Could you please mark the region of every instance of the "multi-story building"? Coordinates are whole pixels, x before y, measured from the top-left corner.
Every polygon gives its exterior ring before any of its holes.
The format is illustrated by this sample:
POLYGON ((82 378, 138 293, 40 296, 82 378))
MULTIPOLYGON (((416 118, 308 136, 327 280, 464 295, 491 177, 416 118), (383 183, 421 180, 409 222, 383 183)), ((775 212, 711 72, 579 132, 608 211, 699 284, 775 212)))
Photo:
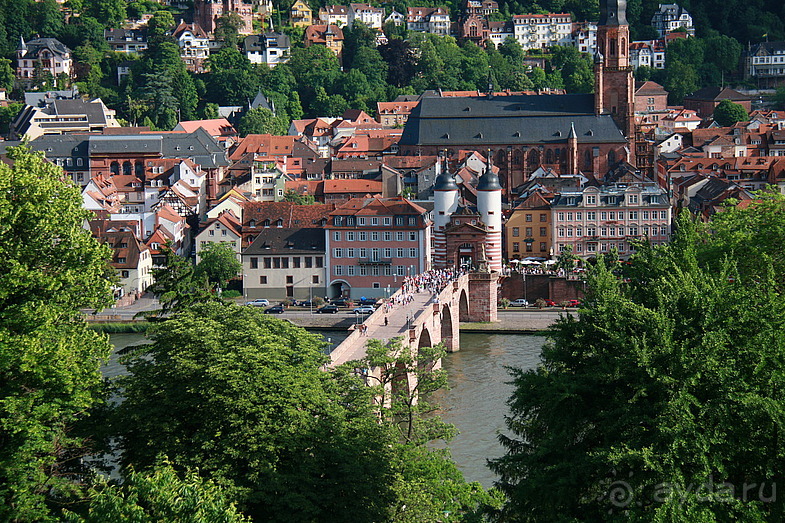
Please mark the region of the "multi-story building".
POLYGON ((579 52, 592 55, 596 52, 597 24, 594 22, 581 22, 573 24, 573 45, 577 48, 579 52))
POLYGON ((56 135, 80 132, 90 132, 101 131, 108 127, 120 127, 115 117, 115 111, 107 108, 100 98, 88 102, 82 99, 57 99, 44 100, 40 105, 26 105, 10 125, 10 134, 22 138, 33 140, 44 135, 56 135))
POLYGON ((16 51, 17 59, 16 79, 23 83, 29 83, 34 80, 38 71, 50 73, 53 80, 62 75, 67 75, 69 80, 73 73, 73 62, 70 49, 56 39, 50 38, 39 38, 26 42, 20 37, 20 44, 16 51))
POLYGON ((385 13, 383 8, 372 7, 370 4, 352 3, 349 5, 348 22, 350 27, 358 20, 367 26, 373 29, 381 30, 385 13))
POLYGON ((467 16, 472 14, 486 17, 494 13, 499 12, 499 4, 494 0, 466 0, 464 7, 464 12, 467 16))
POLYGON ((142 27, 137 29, 125 28, 110 28, 104 30, 104 37, 111 51, 123 53, 136 53, 140 54, 148 48, 147 37, 147 27, 142 27))
POLYGON ((514 34, 515 38, 525 50, 532 49, 546 49, 556 45, 572 45, 572 22, 570 13, 552 14, 526 14, 513 16, 514 34))
POLYGON ((235 13, 239 15, 242 22, 238 32, 241 34, 253 34, 253 29, 252 25, 254 13, 254 0, 194 0, 194 22, 198 24, 202 29, 208 33, 214 32, 219 18, 223 15, 229 13, 235 13))
POLYGON ((563 191, 555 195, 551 203, 552 221, 552 235, 555 253, 563 252, 569 247, 576 256, 587 258, 616 249, 620 255, 627 256, 633 251, 632 242, 646 238, 653 244, 663 244, 669 240, 671 229, 671 210, 666 191, 653 182, 638 182, 634 183, 615 183, 598 186, 593 185, 572 191, 563 191))
POLYGON ((301 300, 325 296, 325 233, 321 228, 304 226, 292 228, 268 228, 256 236, 251 245, 242 252, 244 293, 246 299, 266 298, 271 300, 296 299, 301 300))
POLYGON ((251 63, 258 64, 265 63, 270 67, 274 67, 278 64, 288 62, 291 45, 289 36, 281 33, 274 32, 270 32, 262 35, 251 35, 245 38, 244 43, 244 48, 246 56, 251 63))
POLYGON ((340 27, 349 27, 349 7, 344 5, 329 5, 319 9, 319 19, 323 24, 330 25, 336 25, 340 27))
POLYGON ((665 69, 666 43, 665 39, 656 39, 658 40, 635 41, 630 44, 629 55, 630 65, 634 68, 645 66, 657 69, 665 69))
POLYGON ((504 225, 505 237, 505 252, 507 260, 520 259, 528 257, 549 257, 552 252, 552 239, 551 210, 549 201, 539 192, 534 192, 513 209, 507 221, 504 225))
POLYGON ((635 113, 646 113, 667 111, 667 102, 668 92, 658 83, 651 81, 636 82, 635 89, 635 113))
POLYGON ((757 81, 758 88, 775 88, 785 83, 785 41, 779 41, 777 42, 765 42, 753 45, 746 53, 745 60, 745 75, 757 81))
POLYGON ((673 4, 659 4, 659 10, 655 12, 650 23, 658 32, 661 38, 669 33, 678 29, 686 29, 689 34, 694 36, 693 20, 690 14, 682 7, 675 3, 673 4))
POLYGON ((424 32, 435 34, 448 35, 450 28, 450 15, 448 9, 441 7, 434 8, 418 7, 408 7, 407 28, 409 31, 424 32))
POLYGON ((305 0, 295 0, 290 9, 290 25, 297 27, 309 27, 313 22, 313 14, 309 3, 305 0))
POLYGON ((698 116, 705 118, 711 117, 715 109, 721 101, 728 100, 732 102, 743 106, 748 113, 751 111, 751 97, 729 88, 713 87, 706 87, 684 97, 684 108, 693 110, 697 112, 698 116))
POLYGON ((382 296, 388 288, 393 292, 400 286, 404 277, 417 274, 429 269, 431 264, 430 247, 430 219, 425 209, 401 197, 392 198, 366 197, 352 199, 330 213, 330 220, 325 227, 326 240, 328 295, 334 297, 382 296))
POLYGON ((177 42, 180 49, 180 55, 185 63, 188 70, 195 73, 201 73, 205 72, 204 64, 210 53, 209 42, 209 38, 206 32, 197 24, 187 24, 181 20, 180 24, 174 29, 173 36, 177 42))
POLYGON ((344 36, 341 28, 335 25, 309 25, 305 31, 305 48, 314 45, 323 45, 332 51, 338 58, 340 63, 342 63, 342 53, 344 36))
POLYGON ((238 261, 241 261, 241 250, 242 226, 239 217, 235 216, 230 210, 222 213, 215 218, 210 218, 199 226, 201 230, 195 239, 195 248, 197 264, 199 260, 201 252, 204 251, 208 244, 219 243, 224 243, 229 245, 236 254, 238 261))

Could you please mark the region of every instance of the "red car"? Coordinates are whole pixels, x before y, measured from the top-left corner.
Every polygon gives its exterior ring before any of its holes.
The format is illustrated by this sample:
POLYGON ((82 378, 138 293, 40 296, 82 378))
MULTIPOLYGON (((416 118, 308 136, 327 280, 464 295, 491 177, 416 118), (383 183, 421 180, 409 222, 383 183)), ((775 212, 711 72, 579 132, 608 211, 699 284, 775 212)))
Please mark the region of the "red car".
POLYGON ((581 305, 581 301, 576 299, 572 299, 574 300, 569 300, 568 305, 568 307, 580 307, 581 305))
POLYGON ((548 299, 543 300, 545 301, 546 306, 550 307, 554 307, 557 306, 557 303, 552 300, 548 299))

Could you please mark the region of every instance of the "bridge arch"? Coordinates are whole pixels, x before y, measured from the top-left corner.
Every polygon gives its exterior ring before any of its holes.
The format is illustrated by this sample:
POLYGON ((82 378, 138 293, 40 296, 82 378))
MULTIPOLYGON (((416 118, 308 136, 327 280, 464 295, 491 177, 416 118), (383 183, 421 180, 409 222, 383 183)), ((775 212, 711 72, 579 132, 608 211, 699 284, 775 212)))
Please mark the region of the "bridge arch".
POLYGON ((459 302, 459 310, 458 308, 459 316, 459 321, 464 322, 469 321, 469 304, 466 289, 462 289, 460 293, 459 302))
POLYGON ((440 313, 441 333, 441 339, 444 344, 447 351, 454 351, 454 336, 452 316, 452 310, 448 304, 444 304, 441 309, 440 313))
POLYGON ((422 348, 429 348, 433 346, 432 338, 430 333, 428 329, 424 327, 422 330, 418 339, 417 350, 417 364, 420 369, 425 370, 430 370, 432 367, 434 362, 427 362, 427 367, 422 356, 422 348))

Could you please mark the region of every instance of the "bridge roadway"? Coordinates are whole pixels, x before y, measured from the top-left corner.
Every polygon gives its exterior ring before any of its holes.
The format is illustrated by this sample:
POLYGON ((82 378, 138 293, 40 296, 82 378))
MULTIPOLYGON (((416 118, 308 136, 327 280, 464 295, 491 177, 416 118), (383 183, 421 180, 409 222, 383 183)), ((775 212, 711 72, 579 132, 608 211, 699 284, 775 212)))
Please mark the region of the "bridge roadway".
MULTIPOLYGON (((391 302, 391 310, 385 313, 385 305, 380 306, 365 322, 366 328, 365 334, 361 334, 359 330, 355 330, 346 340, 335 349, 331 355, 332 361, 331 366, 336 367, 348 361, 365 358, 365 347, 368 339, 378 339, 385 343, 396 337, 406 337, 408 326, 416 321, 420 315, 431 309, 425 307, 433 301, 433 294, 426 291, 412 293, 413 301, 407 304, 395 304, 391 302), (388 320, 388 325, 384 326, 384 315, 388 320)), ((451 282, 446 286, 452 286, 451 282)))

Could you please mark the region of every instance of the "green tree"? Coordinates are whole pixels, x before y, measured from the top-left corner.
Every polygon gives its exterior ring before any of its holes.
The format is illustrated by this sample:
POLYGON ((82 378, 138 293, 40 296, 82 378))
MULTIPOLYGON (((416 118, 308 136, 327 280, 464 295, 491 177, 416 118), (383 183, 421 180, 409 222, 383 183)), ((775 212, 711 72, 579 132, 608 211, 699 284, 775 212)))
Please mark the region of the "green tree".
POLYGON ((0 89, 4 89, 10 93, 14 86, 14 81, 16 78, 13 67, 11 67, 11 60, 4 58, 0 58, 0 89))
POLYGON ((240 40, 239 32, 243 25, 242 19, 238 13, 230 11, 221 15, 216 22, 216 28, 214 32, 216 40, 223 42, 224 46, 230 48, 237 48, 240 40))
POLYGON ((134 348, 125 360, 130 374, 118 381, 125 400, 117 408, 114 426, 121 442, 123 466, 146 470, 154 466, 159 454, 167 455, 176 468, 199 467, 199 474, 226 488, 247 515, 261 521, 384 521, 394 500, 395 471, 389 429, 379 423, 373 411, 368 390, 355 378, 346 375, 341 382, 322 369, 328 360, 319 336, 264 314, 254 308, 214 303, 196 305, 153 327, 149 334, 152 343, 134 348))
POLYGON ((681 104, 685 96, 694 92, 699 88, 699 79, 695 68, 691 65, 676 61, 666 63, 664 88, 669 92, 669 103, 676 104, 681 104))
POLYGON ((783 414, 781 356, 784 349, 781 264, 774 271, 766 256, 749 260, 751 253, 735 249, 731 240, 764 234, 769 240, 784 241, 783 197, 768 195, 745 210, 733 210, 717 224, 722 234, 710 235, 684 212, 672 242, 666 246, 640 245, 623 282, 603 263, 596 264, 589 274, 589 292, 579 316, 562 318, 550 333, 552 341, 543 349, 541 366, 534 371, 514 371, 515 395, 508 401, 512 411, 507 424, 514 437, 499 437, 508 453, 490 464, 501 478, 498 484, 508 498, 500 517, 518 521, 607 520, 610 513, 625 521, 779 521, 784 501, 772 495, 772 484, 782 481, 783 458, 779 450, 783 414), (773 217, 763 230, 751 230, 748 225, 773 217), (742 488, 756 482, 755 495, 743 498, 742 488), (549 496, 540 495, 547 484, 549 496))
POLYGON ((713 113, 714 120, 721 126, 729 126, 741 121, 749 121, 749 116, 746 110, 742 105, 734 103, 729 100, 722 100, 715 109, 713 113))
POLYGON ((164 41, 170 36, 170 32, 175 29, 176 23, 174 18, 170 11, 162 10, 157 10, 150 19, 147 24, 148 34, 148 42, 151 42, 156 45, 164 41))
POLYGON ((572 247, 573 246, 567 245, 564 250, 560 252, 557 258, 557 262, 554 267, 557 269, 562 269, 566 271, 572 271, 575 267, 578 259, 573 252, 572 247))
POLYGON ((195 274, 196 278, 206 277, 211 284, 216 284, 222 288, 225 288, 229 280, 237 276, 242 270, 242 266, 231 244, 224 242, 219 243, 208 243, 200 253, 200 260, 196 267, 195 274))
POLYGON ((250 109, 241 119, 238 125, 238 131, 241 136, 245 136, 249 134, 263 134, 286 135, 288 131, 288 125, 275 116, 269 109, 259 107, 254 109, 250 109))
POLYGON ((286 201, 293 202, 299 205, 310 205, 315 204, 315 199, 313 195, 301 195, 291 189, 287 189, 284 193, 282 201, 286 201))
POLYGON ((210 55, 208 62, 210 71, 205 81, 208 89, 205 95, 210 102, 221 104, 246 104, 257 95, 260 85, 260 79, 255 73, 252 65, 248 58, 235 47, 224 47, 217 52, 210 55))
POLYGON ((95 19, 100 23, 108 25, 112 27, 118 27, 126 17, 126 4, 125 0, 91 0, 85 3, 85 14, 95 19))
POLYGON ((339 376, 356 374, 359 370, 378 406, 381 420, 396 436, 395 468, 400 472, 395 487, 397 497, 391 521, 415 522, 420 521, 472 521, 482 507, 498 505, 496 493, 487 493, 478 483, 467 483, 451 460, 448 451, 429 450, 426 445, 435 440, 449 440, 455 435, 455 428, 434 415, 440 406, 430 401, 433 393, 447 386, 446 371, 434 367, 446 354, 443 345, 419 348, 416 353, 403 347, 399 337, 387 344, 375 339, 369 340, 366 346, 366 356, 360 360, 349 362, 336 371, 339 376))
POLYGON ((49 519, 49 505, 66 502, 78 488, 76 481, 84 471, 79 470, 79 458, 86 453, 87 443, 75 434, 74 425, 87 416, 87 410, 99 403, 102 380, 99 367, 109 354, 110 348, 107 338, 89 329, 79 310, 107 306, 111 298, 108 262, 110 250, 98 243, 83 226, 91 214, 83 208, 79 189, 64 180, 62 169, 44 160, 42 154, 30 152, 25 146, 7 150, 12 164, 0 163, 0 428, 0 521, 40 521, 49 519))
POLYGON ((250 521, 239 513, 224 491, 212 482, 202 478, 195 472, 187 472, 182 479, 170 464, 164 463, 155 466, 149 473, 141 473, 130 470, 121 486, 112 485, 104 479, 98 479, 91 489, 85 513, 65 511, 65 520, 71 523, 102 523, 110 521, 132 521, 140 523, 175 522, 197 522, 202 521, 232 523, 250 521))
POLYGON ((162 312, 166 313, 182 311, 196 303, 208 301, 215 299, 209 292, 206 278, 196 276, 193 264, 188 260, 176 254, 173 250, 171 244, 167 242, 162 249, 165 255, 164 264, 160 267, 153 267, 152 272, 154 283, 147 290, 156 294, 162 306, 162 312))

